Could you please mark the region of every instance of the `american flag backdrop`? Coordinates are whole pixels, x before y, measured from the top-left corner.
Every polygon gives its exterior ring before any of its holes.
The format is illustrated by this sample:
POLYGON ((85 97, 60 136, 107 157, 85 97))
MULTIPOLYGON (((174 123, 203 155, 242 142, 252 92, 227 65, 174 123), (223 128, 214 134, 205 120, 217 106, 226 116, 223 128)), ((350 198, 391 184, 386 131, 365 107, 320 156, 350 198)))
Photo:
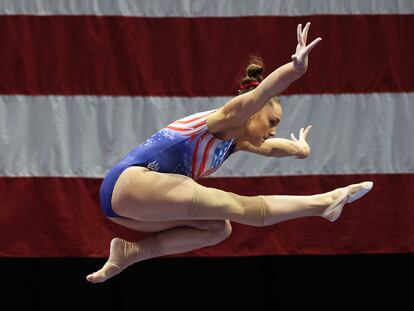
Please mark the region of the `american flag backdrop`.
POLYGON ((238 1, 216 0, 123 1, 101 0, 2 0, 0 7, 0 257, 102 257, 108 255, 109 242, 115 235, 129 240, 140 239, 144 234, 119 227, 105 218, 99 207, 98 194, 101 181, 106 172, 129 151, 161 128, 187 115, 220 107, 236 94, 238 80, 250 55, 260 55, 264 60, 267 74, 288 61, 296 48, 296 26, 311 21, 308 42, 319 36, 324 39, 310 54, 308 72, 281 96, 284 112, 277 136, 285 138, 302 127, 313 125, 309 140, 312 152, 306 160, 269 158, 242 152, 235 153, 212 176, 199 180, 201 184, 244 195, 273 194, 315 194, 365 180, 374 180, 374 188, 368 195, 345 208, 340 219, 333 223, 317 217, 298 219, 263 228, 257 228, 233 223, 233 234, 221 244, 184 254, 188 256, 239 256, 293 254, 401 253, 414 251, 414 124, 414 0, 291 1, 273 0, 238 1))

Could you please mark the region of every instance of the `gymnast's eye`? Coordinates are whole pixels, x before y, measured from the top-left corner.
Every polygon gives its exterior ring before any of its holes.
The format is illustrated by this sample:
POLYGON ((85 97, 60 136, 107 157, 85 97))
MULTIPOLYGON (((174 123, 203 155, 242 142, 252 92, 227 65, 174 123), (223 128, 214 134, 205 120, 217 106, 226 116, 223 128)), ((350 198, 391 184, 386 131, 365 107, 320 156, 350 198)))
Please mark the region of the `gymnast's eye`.
POLYGON ((279 124, 280 122, 281 121, 277 118, 275 119, 271 118, 273 119, 270 119, 270 126, 273 127, 279 124))

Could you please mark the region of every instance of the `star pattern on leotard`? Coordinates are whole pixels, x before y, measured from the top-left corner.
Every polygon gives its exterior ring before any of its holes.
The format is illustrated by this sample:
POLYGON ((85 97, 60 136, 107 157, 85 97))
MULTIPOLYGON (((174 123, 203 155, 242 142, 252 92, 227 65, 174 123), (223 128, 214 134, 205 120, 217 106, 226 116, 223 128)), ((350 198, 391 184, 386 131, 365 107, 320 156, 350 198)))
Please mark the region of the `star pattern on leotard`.
POLYGON ((166 129, 162 129, 159 133, 164 137, 172 141, 173 139, 174 141, 174 135, 173 135, 168 131, 166 129))

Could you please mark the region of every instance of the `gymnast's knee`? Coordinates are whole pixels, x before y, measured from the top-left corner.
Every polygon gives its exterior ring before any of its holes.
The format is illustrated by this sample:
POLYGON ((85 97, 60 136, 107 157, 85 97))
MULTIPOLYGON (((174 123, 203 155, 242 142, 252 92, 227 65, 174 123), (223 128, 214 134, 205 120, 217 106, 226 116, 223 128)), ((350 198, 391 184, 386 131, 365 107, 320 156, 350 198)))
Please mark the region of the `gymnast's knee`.
POLYGON ((218 189, 213 189, 196 184, 194 189, 192 205, 187 216, 188 219, 208 219, 212 220, 217 219, 226 219, 235 221, 241 223, 260 227, 264 226, 266 215, 263 196, 241 196, 230 192, 226 192, 218 189))
POLYGON ((225 240, 230 236, 232 231, 232 227, 229 220, 218 220, 216 221, 211 221, 209 225, 209 230, 211 234, 211 236, 210 240, 212 245, 217 244, 225 240))

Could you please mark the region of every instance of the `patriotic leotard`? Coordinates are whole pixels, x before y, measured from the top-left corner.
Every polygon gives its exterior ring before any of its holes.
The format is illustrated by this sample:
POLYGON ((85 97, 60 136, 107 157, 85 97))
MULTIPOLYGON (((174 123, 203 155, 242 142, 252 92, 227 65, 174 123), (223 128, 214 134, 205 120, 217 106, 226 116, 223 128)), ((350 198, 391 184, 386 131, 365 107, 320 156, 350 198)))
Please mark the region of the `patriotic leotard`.
POLYGON ((234 138, 230 140, 221 140, 213 136, 207 128, 207 117, 217 109, 196 113, 176 121, 165 127, 150 137, 143 143, 130 152, 107 173, 102 183, 100 190, 100 201, 101 207, 106 215, 112 217, 118 216, 112 209, 111 204, 111 200, 113 189, 118 178, 125 169, 131 166, 141 166, 157 172, 178 174, 188 176, 195 180, 208 176, 217 170, 222 164, 235 150, 235 146, 234 138))

